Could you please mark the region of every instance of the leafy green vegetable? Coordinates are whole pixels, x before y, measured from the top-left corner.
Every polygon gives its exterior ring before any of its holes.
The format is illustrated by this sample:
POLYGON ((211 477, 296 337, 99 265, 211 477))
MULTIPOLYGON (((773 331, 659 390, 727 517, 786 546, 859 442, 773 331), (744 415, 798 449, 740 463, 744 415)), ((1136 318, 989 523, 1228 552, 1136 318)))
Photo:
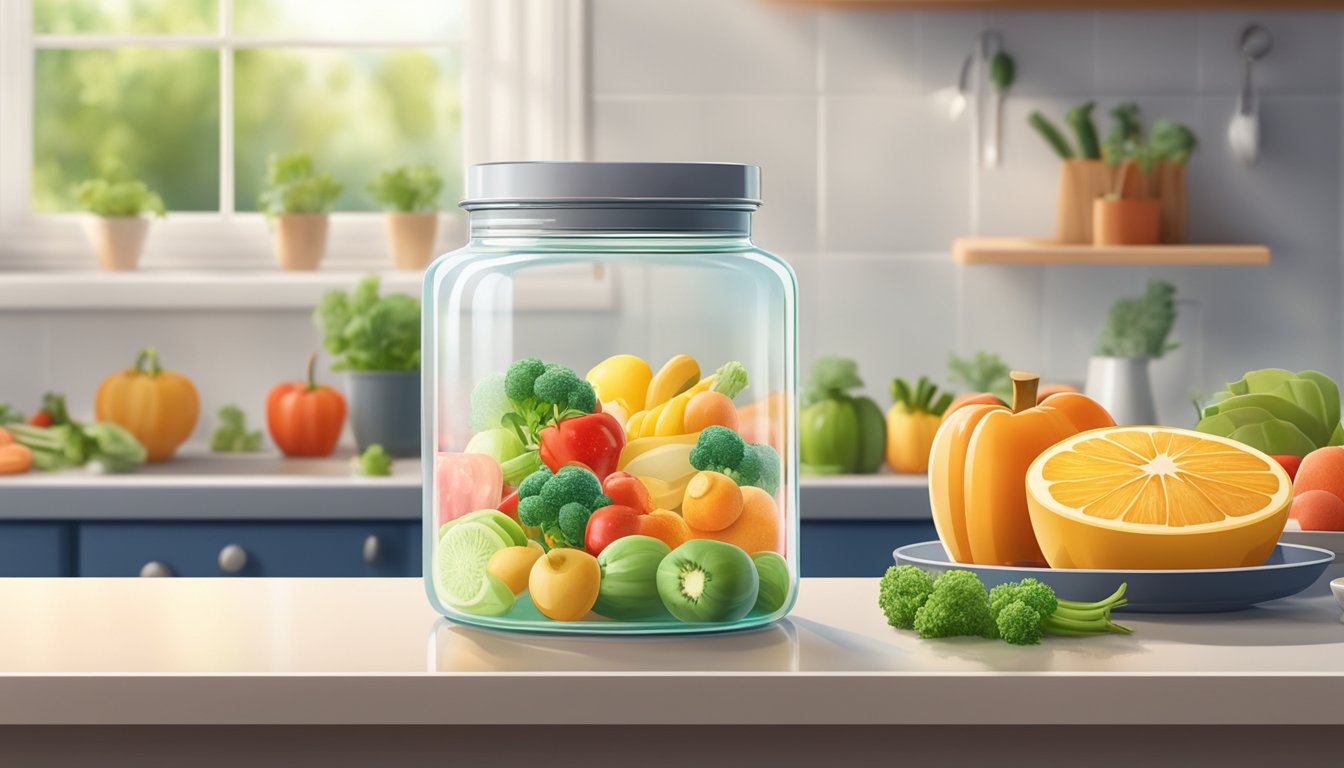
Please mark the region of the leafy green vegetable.
POLYGON ((442 176, 429 164, 402 166, 381 172, 369 186, 370 195, 389 210, 403 213, 436 212, 443 185, 442 176))
POLYGON ((711 425, 702 430, 689 456, 689 462, 697 470, 718 472, 725 475, 741 486, 756 486, 772 495, 777 488, 780 477, 780 456, 769 444, 747 444, 735 430, 716 425, 711 425))
POLYGON ((1100 159, 1101 155, 1095 126, 1092 117, 1092 113, 1095 107, 1095 102, 1090 101, 1071 109, 1065 114, 1065 121, 1074 131, 1080 157, 1091 159, 1100 159))
POLYGON ((264 188, 259 197, 260 209, 268 215, 328 213, 344 186, 327 173, 316 173, 312 159, 309 155, 301 153, 283 155, 270 155, 268 162, 264 188))
POLYGON ((227 404, 219 409, 217 413, 218 423, 211 437, 210 447, 213 452, 256 452, 261 449, 262 435, 261 430, 247 431, 246 414, 237 405, 227 404))
POLYGON ((1340 390, 1335 381, 1321 372, 1308 370, 1295 373, 1281 369, 1264 369, 1248 372, 1242 379, 1230 383, 1204 407, 1201 419, 1195 428, 1199 431, 1230 438, 1272 455, 1305 455, 1323 446, 1344 444, 1344 428, 1341 424, 1340 390))
POLYGON ((709 389, 723 394, 730 398, 734 397, 747 387, 749 382, 747 371, 739 361, 730 361, 725 363, 716 371, 713 385, 709 389))
POLYGON ((1158 358, 1179 346, 1177 342, 1168 340, 1176 319, 1175 286, 1163 281, 1150 281, 1144 296, 1121 299, 1113 305, 1094 351, 1094 355, 1106 357, 1143 357, 1158 358))
POLYGON ((1028 118, 1028 122, 1042 137, 1061 159, 1070 159, 1074 157, 1074 151, 1059 129, 1041 111, 1033 111, 1028 118))
POLYGON ((116 473, 131 471, 146 461, 146 452, 142 444, 128 431, 115 423, 105 422, 84 426, 74 421, 48 427, 40 427, 23 424, 13 424, 6 427, 18 443, 25 445, 33 452, 34 466, 41 470, 49 471, 76 468, 95 461, 107 472, 116 473))
POLYGON ((916 615, 933 591, 935 580, 930 574, 915 566, 905 565, 889 567, 880 582, 878 603, 887 619, 889 625, 903 629, 913 629, 916 615))
POLYGON ((371 476, 391 476, 392 458, 386 452, 382 445, 376 443, 370 445, 358 456, 352 459, 352 470, 356 475, 371 476))
POLYGON ((16 410, 9 403, 0 403, 0 426, 13 423, 22 423, 26 420, 24 414, 16 410))
POLYGON ((160 196, 152 191, 142 181, 110 181, 102 179, 91 179, 81 183, 76 187, 75 194, 79 208, 102 217, 121 217, 140 216, 147 213, 160 217, 165 216, 165 206, 160 196))
POLYGON ((611 499, 602 493, 601 483, 592 472, 582 466, 568 465, 553 474, 549 468, 543 467, 528 476, 518 487, 518 519, 525 525, 541 528, 550 547, 583 548, 587 523, 593 512, 612 503, 611 499))
POLYGON ((314 312, 313 320, 323 335, 325 348, 338 359, 332 367, 336 370, 377 371, 415 371, 420 367, 420 326, 421 310, 419 301, 407 295, 393 294, 379 298, 380 279, 370 275, 359 282, 352 294, 337 290, 327 292, 314 312))
POLYGON ((1011 367, 996 353, 980 350, 968 358, 951 355, 948 362, 949 376, 953 382, 962 385, 967 391, 990 393, 1006 402, 1011 402, 1012 394, 1011 367))

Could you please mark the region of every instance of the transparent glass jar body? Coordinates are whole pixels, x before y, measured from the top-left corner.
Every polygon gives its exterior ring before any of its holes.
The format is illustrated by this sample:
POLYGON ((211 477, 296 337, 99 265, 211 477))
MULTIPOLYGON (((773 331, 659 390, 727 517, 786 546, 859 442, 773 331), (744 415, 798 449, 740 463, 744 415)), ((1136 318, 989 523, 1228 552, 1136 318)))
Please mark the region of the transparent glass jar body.
MULTIPOLYGON (((431 264, 424 282, 423 390, 424 438, 424 568, 427 590, 435 609, 452 620, 480 626, 534 632, 647 634, 726 631, 774 622, 792 609, 799 576, 796 398, 797 380, 796 278, 787 263, 752 244, 747 232, 749 214, 741 213, 737 232, 572 230, 557 232, 473 220, 470 244, 431 264), (503 413, 526 411, 526 403, 500 397, 501 379, 515 362, 530 358, 561 365, 593 383, 600 411, 620 423, 573 414, 537 434, 503 413), (628 470, 649 493, 648 504, 634 515, 604 510, 606 498, 580 500, 592 509, 579 542, 574 520, 590 510, 571 509, 563 527, 547 498, 545 473, 528 490, 516 464, 540 461, 559 471, 577 458, 600 473, 628 470), (732 472, 706 477, 694 487, 721 505, 693 502, 708 527, 692 528, 682 514, 687 492, 699 474, 688 456, 702 435, 694 426, 731 420, 750 451, 767 464, 776 453, 777 484, 766 467, 753 487, 722 483, 732 472), (748 384, 733 396, 733 414, 693 407, 690 401, 713 384, 704 381, 731 360, 742 364, 748 384), (496 507, 520 522, 533 553, 498 551, 517 530, 474 507, 496 507), (640 363, 628 357, 600 372, 592 369, 619 354, 647 362, 654 386, 644 389, 640 363), (692 377, 683 358, 673 378, 657 376, 666 362, 682 354, 695 359, 692 377), (612 545, 631 532, 661 541, 670 554, 653 541, 612 545), (521 516, 504 472, 522 488, 521 516), (553 519, 555 528, 521 524, 553 519), (494 452, 494 460, 463 452, 494 452), (592 440, 609 441, 594 452, 592 440)), ((638 507, 632 500, 615 475, 601 489, 618 506, 638 507)), ((565 416, 555 407, 540 418, 565 416)))

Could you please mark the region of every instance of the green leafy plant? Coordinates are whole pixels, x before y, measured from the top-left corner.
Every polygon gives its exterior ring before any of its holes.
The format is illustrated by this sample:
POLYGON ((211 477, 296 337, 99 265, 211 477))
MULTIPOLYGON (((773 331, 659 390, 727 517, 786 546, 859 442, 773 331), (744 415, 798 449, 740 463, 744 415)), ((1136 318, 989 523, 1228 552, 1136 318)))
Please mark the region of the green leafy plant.
POLYGON ((949 376, 953 382, 961 385, 968 391, 989 393, 1006 402, 1011 402, 1013 385, 1010 378, 1011 368, 998 354, 982 350, 976 352, 973 356, 964 358, 956 355, 951 355, 948 362, 949 376))
POLYGON ((368 187, 370 195, 388 210, 403 213, 435 212, 437 208, 444 181, 442 177, 430 164, 419 164, 402 166, 381 172, 368 187))
POLYGON ((344 188, 342 184, 327 173, 316 173, 311 156, 301 153, 283 155, 273 155, 269 158, 263 191, 259 197, 260 208, 268 215, 328 213, 344 188))
POLYGON ((313 314, 314 323, 322 333, 325 347, 337 359, 332 370, 377 371, 416 371, 420 365, 420 324, 421 310, 419 301, 405 294, 391 294, 380 298, 380 280, 374 275, 360 281, 352 293, 336 290, 327 292, 313 314))
MULTIPOLYGON (((1197 145, 1197 141, 1192 131, 1186 126, 1166 120, 1159 120, 1154 125, 1150 141, 1144 142, 1139 106, 1132 102, 1124 102, 1111 110, 1115 123, 1102 148, 1102 156, 1111 167, 1120 169, 1114 176, 1109 199, 1121 199, 1129 172, 1136 167, 1145 179, 1152 176, 1159 162, 1165 161, 1184 166, 1197 145)), ((1140 189, 1148 188, 1146 183, 1140 189)))
POLYGON ((81 209, 98 216, 107 217, 132 217, 147 214, 163 217, 166 213, 163 200, 142 181, 111 181, 104 179, 90 179, 79 184, 75 190, 76 201, 81 209))
POLYGON ((1230 438, 1272 455, 1305 456, 1322 447, 1344 445, 1344 427, 1341 423, 1341 403, 1339 386, 1332 378, 1318 371, 1307 370, 1294 373, 1284 369, 1271 368, 1251 371, 1213 395, 1203 409, 1196 430, 1230 438))
POLYGON ((220 408, 217 413, 218 423, 211 437, 210 446, 213 452, 258 452, 261 448, 263 434, 260 430, 248 431, 245 414, 237 405, 229 404, 220 408))
POLYGON ((1106 357, 1143 357, 1158 358, 1178 347, 1178 343, 1168 339, 1176 320, 1175 286, 1163 281, 1151 281, 1143 296, 1120 299, 1113 305, 1094 351, 1094 355, 1106 357))

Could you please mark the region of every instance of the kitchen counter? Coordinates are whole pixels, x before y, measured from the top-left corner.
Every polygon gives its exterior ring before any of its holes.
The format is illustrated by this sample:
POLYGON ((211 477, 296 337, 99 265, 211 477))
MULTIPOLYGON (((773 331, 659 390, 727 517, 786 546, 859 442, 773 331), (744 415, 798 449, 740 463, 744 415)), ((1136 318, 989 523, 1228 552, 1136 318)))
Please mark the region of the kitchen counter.
MULTIPOLYGON (((0 580, 0 725, 65 724, 664 724, 1344 724, 1344 624, 1323 580, 1302 596, 1235 613, 1191 616, 1124 615, 1135 635, 1083 639, 1051 638, 1039 647, 1019 648, 977 639, 926 641, 886 626, 875 604, 876 579, 804 579, 797 608, 787 620, 761 630, 718 636, 645 638, 563 637, 499 633, 453 625, 433 614, 417 579, 78 579, 0 580)), ((1334 565, 1324 578, 1342 575, 1334 565)))

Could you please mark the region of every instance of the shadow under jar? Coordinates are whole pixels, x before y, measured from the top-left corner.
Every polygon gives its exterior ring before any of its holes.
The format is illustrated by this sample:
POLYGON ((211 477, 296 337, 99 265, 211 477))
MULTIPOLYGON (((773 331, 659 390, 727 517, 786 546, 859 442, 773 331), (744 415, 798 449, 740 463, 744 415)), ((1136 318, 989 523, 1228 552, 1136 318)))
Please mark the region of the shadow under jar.
POLYGON ((711 163, 497 163, 471 167, 468 177, 469 244, 434 261, 425 278, 423 350, 424 571, 429 598, 438 611, 454 621, 495 628, 540 632, 632 634, 714 632, 768 624, 786 615, 795 600, 799 569, 796 400, 797 378, 796 279, 788 264, 751 242, 751 215, 759 204, 759 171, 755 166, 711 163))

